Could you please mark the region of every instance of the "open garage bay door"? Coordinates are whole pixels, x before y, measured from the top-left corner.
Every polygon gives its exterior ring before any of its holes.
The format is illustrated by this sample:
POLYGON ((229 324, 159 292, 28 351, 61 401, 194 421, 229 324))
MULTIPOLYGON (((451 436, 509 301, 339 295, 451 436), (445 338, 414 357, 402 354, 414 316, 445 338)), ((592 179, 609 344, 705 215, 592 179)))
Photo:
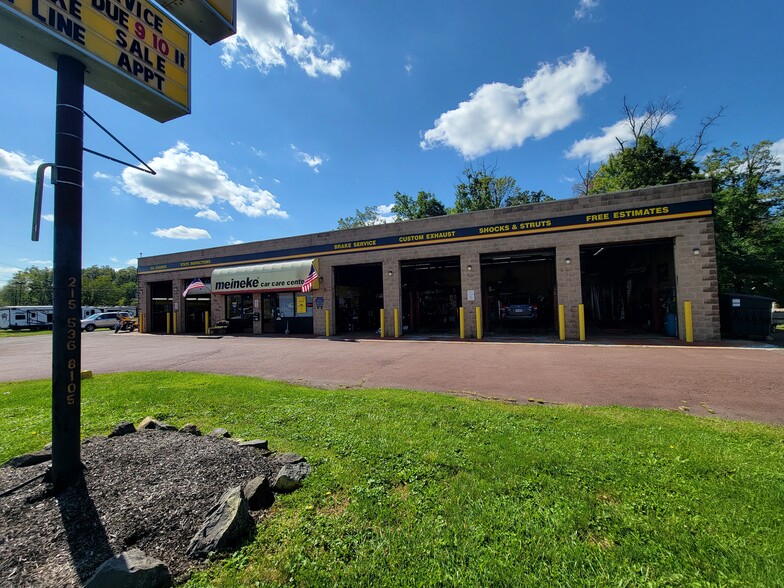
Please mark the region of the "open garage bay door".
POLYGON ((363 265, 339 266, 334 268, 335 290, 335 326, 337 334, 355 334, 359 332, 375 332, 380 326, 380 310, 383 306, 383 293, 382 270, 381 264, 361 264, 363 265))
POLYGON ((532 251, 500 253, 483 255, 481 260, 483 303, 483 313, 486 318, 487 332, 496 334, 528 336, 534 334, 549 334, 554 332, 556 316, 554 310, 556 306, 555 253, 552 249, 532 251))
POLYGON ((441 258, 401 262, 403 325, 404 332, 424 334, 440 333, 459 334, 459 309, 461 300, 460 257, 441 258))
POLYGON ((676 335, 675 317, 676 309, 675 291, 676 281, 672 239, 634 243, 581 246, 581 266, 582 294, 585 311, 588 335, 598 335, 612 333, 676 335))

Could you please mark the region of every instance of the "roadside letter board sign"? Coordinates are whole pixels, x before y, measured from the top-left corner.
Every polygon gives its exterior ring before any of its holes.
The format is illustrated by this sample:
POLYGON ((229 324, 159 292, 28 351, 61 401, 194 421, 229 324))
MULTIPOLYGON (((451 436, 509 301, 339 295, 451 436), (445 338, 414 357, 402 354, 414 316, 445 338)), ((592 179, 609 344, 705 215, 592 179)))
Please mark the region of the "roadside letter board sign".
POLYGON ((0 0, 0 42, 49 67, 57 69, 57 54, 69 55, 86 65, 85 85, 161 122, 190 113, 190 34, 162 11, 146 0, 0 0))

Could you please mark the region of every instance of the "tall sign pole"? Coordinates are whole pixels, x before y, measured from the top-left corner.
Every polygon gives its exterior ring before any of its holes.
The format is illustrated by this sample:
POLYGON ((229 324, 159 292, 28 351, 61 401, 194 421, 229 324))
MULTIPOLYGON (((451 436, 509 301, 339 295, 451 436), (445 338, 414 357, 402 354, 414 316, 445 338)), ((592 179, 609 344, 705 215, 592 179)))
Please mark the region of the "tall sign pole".
POLYGON ((52 393, 52 481, 55 491, 61 490, 78 478, 81 469, 80 450, 81 364, 81 326, 82 208, 84 64, 72 57, 60 55, 57 61, 57 89, 55 153, 56 182, 54 190, 54 261, 52 393))

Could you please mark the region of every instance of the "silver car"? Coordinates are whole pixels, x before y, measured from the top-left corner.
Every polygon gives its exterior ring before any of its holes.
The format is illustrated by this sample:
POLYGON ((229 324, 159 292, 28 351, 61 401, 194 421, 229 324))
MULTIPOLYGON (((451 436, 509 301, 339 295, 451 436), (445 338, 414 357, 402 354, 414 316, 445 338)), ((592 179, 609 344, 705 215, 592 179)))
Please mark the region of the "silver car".
POLYGON ((91 332, 98 328, 114 328, 117 322, 120 317, 130 317, 130 314, 126 312, 105 312, 91 315, 81 321, 81 330, 84 331, 91 332))

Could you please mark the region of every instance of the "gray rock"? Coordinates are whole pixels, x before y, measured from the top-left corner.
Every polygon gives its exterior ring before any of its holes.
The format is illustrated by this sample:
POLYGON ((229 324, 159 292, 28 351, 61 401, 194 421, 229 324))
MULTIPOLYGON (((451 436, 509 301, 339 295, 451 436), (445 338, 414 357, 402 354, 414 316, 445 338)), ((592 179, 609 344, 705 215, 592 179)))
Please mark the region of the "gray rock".
POLYGON ((138 549, 132 549, 104 562, 87 582, 84 588, 166 588, 174 586, 170 571, 164 563, 148 556, 142 551, 138 549))
POLYGON ((195 424, 190 424, 190 423, 183 426, 178 432, 197 436, 201 436, 201 432, 195 424))
POLYGON ((262 450, 268 450, 268 440, 260 440, 255 440, 247 441, 239 443, 239 447, 250 447, 262 450))
POLYGON ((227 429, 223 428, 214 428, 208 435, 214 437, 229 438, 232 436, 231 435, 227 429))
POLYGON ((283 453, 275 456, 274 461, 280 464, 294 464, 304 462, 307 460, 302 456, 294 453, 283 453))
POLYGON ((150 416, 146 416, 143 420, 139 425, 138 428, 139 431, 144 430, 158 430, 162 428, 162 423, 150 416))
POLYGON ((234 546, 256 525, 249 513, 249 506, 241 487, 237 486, 227 491, 210 510, 202 527, 192 539, 186 551, 187 555, 193 558, 206 558, 210 552, 217 552, 226 550, 234 546))
POLYGON ((243 492, 247 499, 250 510, 257 510, 270 508, 274 502, 274 495, 270 486, 269 481, 265 476, 261 475, 247 482, 243 488, 243 492))
POLYGON ((51 452, 44 450, 21 455, 11 458, 4 463, 0 467, 8 467, 19 468, 28 467, 49 461, 53 458, 51 452))
POLYGON ((124 421, 118 424, 112 431, 108 436, 109 438, 121 436, 128 434, 135 433, 136 429, 132 422, 124 421))
POLYGON ((275 492, 290 492, 298 488, 302 485, 302 481, 310 474, 311 466, 305 461, 296 463, 283 465, 276 477, 272 487, 275 492))
POLYGON ((177 428, 172 425, 159 421, 150 416, 148 416, 141 422, 138 428, 139 431, 146 430, 174 431, 177 431, 177 428))

